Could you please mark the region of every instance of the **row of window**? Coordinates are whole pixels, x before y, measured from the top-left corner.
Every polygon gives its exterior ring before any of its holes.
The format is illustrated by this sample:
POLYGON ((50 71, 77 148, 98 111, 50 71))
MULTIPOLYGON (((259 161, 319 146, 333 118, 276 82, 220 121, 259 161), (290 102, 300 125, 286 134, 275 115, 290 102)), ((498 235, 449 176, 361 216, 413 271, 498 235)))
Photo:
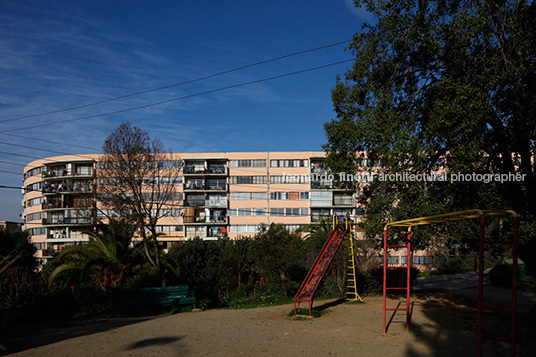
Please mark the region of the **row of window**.
POLYGON ((306 159, 304 160, 271 160, 270 165, 272 167, 308 167, 308 160, 306 159))
POLYGON ((259 168, 266 167, 266 160, 262 160, 253 159, 249 160, 230 160, 229 165, 230 168, 244 168, 255 167, 259 168))
POLYGON ((38 212, 36 213, 29 214, 26 216, 26 220, 27 222, 30 221, 40 220, 47 217, 45 212, 38 212))
POLYGON ((44 201, 45 203, 45 197, 40 197, 32 199, 26 201, 26 206, 29 207, 35 206, 37 205, 41 205, 44 201))
POLYGON ((39 175, 46 170, 44 166, 40 166, 32 169, 28 171, 24 174, 24 179, 28 179, 30 177, 38 175, 39 175))
MULTIPOLYGON (((160 161, 155 161, 147 163, 147 167, 152 168, 150 167, 165 169, 178 168, 182 168, 184 163, 180 160, 158 160, 160 161)), ((107 168, 110 169, 114 169, 114 162, 108 161, 100 161, 96 163, 96 168, 99 169, 103 169, 107 168)))

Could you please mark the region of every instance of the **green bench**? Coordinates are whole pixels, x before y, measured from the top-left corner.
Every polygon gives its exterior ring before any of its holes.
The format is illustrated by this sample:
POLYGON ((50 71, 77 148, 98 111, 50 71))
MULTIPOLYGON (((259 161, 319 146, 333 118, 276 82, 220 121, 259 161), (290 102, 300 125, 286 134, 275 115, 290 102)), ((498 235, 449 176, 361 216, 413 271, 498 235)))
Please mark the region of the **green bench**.
POLYGON ((178 307, 181 305, 195 304, 195 298, 190 295, 188 285, 180 285, 178 286, 146 288, 139 288, 117 289, 114 290, 114 303, 116 307, 125 309, 144 308, 156 309, 159 308, 167 308, 178 307))

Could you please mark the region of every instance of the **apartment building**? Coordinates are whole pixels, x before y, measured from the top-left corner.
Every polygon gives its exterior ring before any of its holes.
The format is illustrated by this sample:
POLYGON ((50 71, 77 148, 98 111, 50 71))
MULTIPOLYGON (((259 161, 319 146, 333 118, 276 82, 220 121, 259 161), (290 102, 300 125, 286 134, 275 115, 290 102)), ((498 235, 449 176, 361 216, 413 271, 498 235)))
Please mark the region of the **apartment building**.
MULTIPOLYGON (((178 165, 182 168, 179 176, 168 183, 176 186, 173 207, 159 222, 158 229, 162 235, 159 239, 169 247, 174 242, 192 238, 215 239, 225 236, 232 238, 257 233, 261 224, 281 223, 291 231, 322 219, 329 219, 334 214, 355 216, 356 212, 355 195, 351 192, 335 189, 325 177, 327 172, 324 168, 325 152, 258 152, 174 153, 170 165, 178 165)), ((46 260, 69 245, 87 242, 89 238, 85 232, 93 226, 102 214, 91 201, 98 184, 99 155, 71 155, 45 158, 31 162, 24 168, 23 208, 24 228, 30 233, 33 242, 39 251, 39 256, 46 260)))
MULTIPOLYGON (((290 231, 323 220, 330 220, 333 215, 344 216, 348 214, 357 222, 362 211, 356 202, 356 193, 333 187, 324 164, 326 154, 321 151, 302 151, 298 152, 227 152, 205 153, 176 153, 165 163, 166 167, 181 168, 179 176, 167 179, 167 184, 175 185, 175 193, 166 217, 161 218, 158 223, 159 239, 168 249, 173 243, 197 237, 210 240, 227 236, 232 239, 257 233, 262 224, 281 223, 290 231)), ((103 218, 102 211, 94 201, 94 194, 99 183, 99 155, 70 155, 45 158, 31 162, 24 168, 23 208, 24 228, 28 231, 43 263, 69 245, 87 242, 89 238, 85 232, 93 227, 99 219, 103 218)))

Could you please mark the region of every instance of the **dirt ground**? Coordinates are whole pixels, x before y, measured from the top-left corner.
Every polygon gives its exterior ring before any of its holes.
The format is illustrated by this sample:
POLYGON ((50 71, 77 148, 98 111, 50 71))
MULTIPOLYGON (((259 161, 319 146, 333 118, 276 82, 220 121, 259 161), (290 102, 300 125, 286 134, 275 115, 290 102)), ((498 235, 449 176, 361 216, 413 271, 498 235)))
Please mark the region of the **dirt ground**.
MULTIPOLYGON (((240 310, 211 310, 148 318, 112 319, 63 328, 50 328, 25 331, 24 335, 14 332, 12 336, 0 336, 0 343, 7 349, 3 353, 18 356, 253 356, 476 356, 476 301, 474 288, 450 292, 422 293, 412 296, 411 333, 405 332, 405 313, 397 312, 392 319, 387 334, 382 334, 382 296, 365 297, 365 304, 345 303, 334 301, 316 301, 314 306, 329 311, 319 318, 296 319, 287 317, 292 305, 240 310)), ((536 300, 534 295, 521 295, 518 322, 518 356, 534 356, 536 342, 533 338, 536 330, 534 309, 529 310, 536 300)), ((509 356, 509 343, 485 342, 484 356, 509 356)), ((503 315, 489 317, 487 333, 501 334, 502 326, 508 326, 509 317, 504 311, 503 315)), ((394 307, 406 300, 388 299, 388 307, 394 307)), ((500 289, 496 295, 500 299, 504 294, 500 289)))

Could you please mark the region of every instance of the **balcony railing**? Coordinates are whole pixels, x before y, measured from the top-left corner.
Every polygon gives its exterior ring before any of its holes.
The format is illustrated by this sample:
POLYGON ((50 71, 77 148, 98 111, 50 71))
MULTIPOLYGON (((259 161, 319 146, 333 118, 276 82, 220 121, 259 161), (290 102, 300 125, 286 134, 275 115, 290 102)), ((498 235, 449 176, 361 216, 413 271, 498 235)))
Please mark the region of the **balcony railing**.
POLYGON ((42 172, 42 178, 56 178, 67 177, 78 176, 89 177, 93 176, 93 171, 92 167, 84 170, 78 170, 69 172, 68 170, 57 170, 42 172))
POLYGON ((46 186, 42 188, 42 193, 46 194, 47 193, 92 193, 93 191, 92 187, 90 186, 76 186, 72 187, 69 185, 52 185, 50 186, 46 186))
POLYGON ((73 224, 92 224, 92 219, 90 218, 77 218, 69 217, 67 218, 52 218, 42 219, 42 224, 45 225, 54 225, 73 224))
POLYGON ((223 208, 227 207, 227 200, 225 199, 209 199, 205 201, 205 205, 208 207, 216 207, 223 208))
POLYGON ((211 216, 207 217, 195 216, 184 216, 182 221, 186 224, 191 223, 227 223, 227 217, 225 216, 211 216))
POLYGON ((351 197, 334 197, 334 205, 337 206, 354 206, 355 204, 355 202, 353 198, 351 197))
POLYGON ((226 175, 227 173, 226 167, 220 168, 219 167, 215 168, 202 169, 191 167, 185 167, 184 170, 184 174, 189 175, 226 175))

